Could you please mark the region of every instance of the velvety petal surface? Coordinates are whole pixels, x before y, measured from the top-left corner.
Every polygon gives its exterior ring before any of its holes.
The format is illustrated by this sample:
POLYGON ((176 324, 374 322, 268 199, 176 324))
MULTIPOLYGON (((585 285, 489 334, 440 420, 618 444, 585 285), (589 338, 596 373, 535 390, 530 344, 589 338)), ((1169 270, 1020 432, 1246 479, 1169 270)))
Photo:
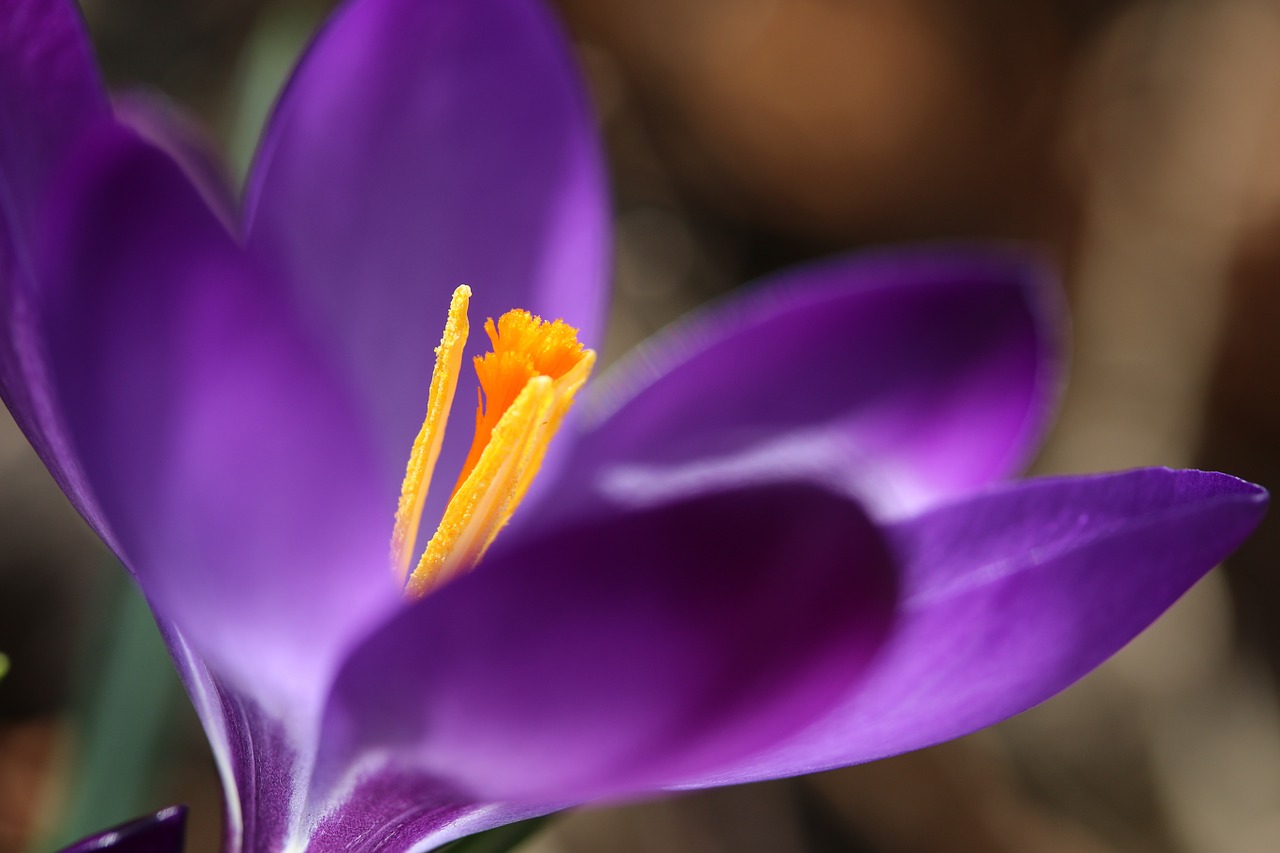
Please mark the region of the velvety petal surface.
POLYGON ((71 0, 7 0, 0 8, 0 396, 64 490, 92 521, 97 517, 72 459, 49 392, 45 352, 37 331, 39 279, 34 256, 37 237, 35 230, 52 184, 67 154, 88 127, 110 112, 78 10, 71 0))
POLYGON ((96 851, 112 851, 116 853, 183 853, 187 809, 182 806, 174 806, 151 815, 134 820, 86 838, 64 849, 61 853, 92 853, 96 851))
POLYGON ((338 803, 365 773, 387 767, 437 777, 459 802, 567 802, 637 791, 740 761, 806 725, 829 708, 871 661, 890 625, 895 601, 895 573, 878 532, 853 501, 817 486, 790 482, 709 495, 629 514, 606 516, 510 544, 473 571, 400 614, 352 654, 340 674, 327 711, 315 796, 338 803))
MULTIPOLYGON (((224 791, 224 821, 223 834, 227 850, 240 850, 245 833, 244 810, 242 804, 245 788, 250 784, 246 779, 258 762, 239 739, 233 742, 232 719, 228 716, 226 703, 213 676, 179 630, 162 617, 157 616, 157 625, 194 709, 205 730, 224 791)), ((281 803, 281 810, 287 808, 287 799, 281 803)))
POLYGON ((58 402, 85 474, 117 537, 117 546, 161 618, 181 627, 185 639, 221 678, 253 686, 258 701, 301 705, 297 698, 321 689, 343 643, 397 598, 387 565, 386 538, 393 506, 384 505, 376 483, 369 440, 341 382, 300 328, 284 289, 253 267, 172 160, 123 128, 110 126, 87 143, 61 190, 60 205, 47 228, 47 304, 42 331, 49 348, 58 402))
POLYGON ((882 517, 901 515, 1009 474, 1022 463, 1044 427, 1057 393, 1055 282, 1033 257, 1000 247, 919 248, 844 258, 792 270, 746 295, 709 310, 659 336, 586 393, 586 429, 566 488, 585 486, 616 501, 647 503, 709 487, 798 474, 825 474, 841 481, 882 517))
MULTIPOLYGON (((251 248, 291 276, 317 327, 342 352, 369 411, 377 415, 387 488, 395 494, 414 437, 424 416, 431 369, 452 291, 462 283, 473 287, 471 355, 488 347, 483 320, 519 306, 578 326, 589 344, 598 343, 605 294, 607 212, 598 144, 567 46, 543 5, 531 0, 353 0, 340 9, 321 32, 300 65, 270 121, 247 188, 246 227, 251 248)), ((472 436, 474 379, 468 366, 439 466, 445 481, 457 474, 472 436)), ((449 490, 435 489, 426 517, 437 517, 449 490)))
POLYGON ((424 774, 384 768, 367 774, 339 805, 320 820, 307 839, 313 850, 350 850, 362 843, 375 843, 378 853, 431 850, 462 837, 559 810, 569 804, 536 806, 459 802, 456 791, 437 779, 424 774))
POLYGON ((1243 541, 1262 517, 1268 500, 1263 489, 1222 474, 1149 468, 1125 473, 1019 482, 893 525, 888 534, 904 567, 901 614, 885 649, 836 712, 786 745, 733 771, 696 784, 715 784, 799 774, 866 761, 947 740, 1013 716, 1064 689, 1126 644, 1243 541))

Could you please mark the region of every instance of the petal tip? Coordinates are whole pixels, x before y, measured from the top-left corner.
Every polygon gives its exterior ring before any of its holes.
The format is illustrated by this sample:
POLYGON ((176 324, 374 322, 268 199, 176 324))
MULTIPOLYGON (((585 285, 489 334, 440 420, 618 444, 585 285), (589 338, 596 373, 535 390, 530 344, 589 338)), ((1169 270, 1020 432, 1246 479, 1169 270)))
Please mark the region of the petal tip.
POLYGON ((120 853, 181 853, 184 845, 187 810, 186 805, 174 805, 150 815, 135 819, 87 837, 63 849, 61 853, 91 853, 95 851, 111 850, 120 853))

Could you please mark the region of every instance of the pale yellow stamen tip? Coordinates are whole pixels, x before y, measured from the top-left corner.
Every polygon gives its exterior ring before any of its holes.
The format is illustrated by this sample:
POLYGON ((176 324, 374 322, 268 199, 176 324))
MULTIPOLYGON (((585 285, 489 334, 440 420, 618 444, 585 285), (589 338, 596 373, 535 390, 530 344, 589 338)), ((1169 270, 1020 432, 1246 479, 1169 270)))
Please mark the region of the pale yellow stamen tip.
MULTIPOLYGON (((405 588, 407 596, 417 597, 478 562, 523 499, 544 458, 546 449, 595 363, 595 353, 578 343, 577 330, 561 321, 547 322, 524 310, 514 310, 484 324, 492 344, 492 351, 474 360, 480 385, 474 441, 439 525, 405 588)), ((392 538, 392 561, 399 578, 405 577, 431 475, 439 454, 449 407, 452 401, 467 333, 466 308, 470 290, 462 286, 455 293, 433 375, 426 420, 411 453, 392 538)))
POLYGON ((436 358, 429 390, 427 414, 413 445, 404 480, 396 514, 391 543, 392 566, 398 580, 403 583, 407 574, 417 536, 424 504, 443 441, 448 414, 452 406, 460 371, 463 353, 469 332, 467 313, 471 290, 463 284, 454 290, 440 345, 435 350, 436 358))

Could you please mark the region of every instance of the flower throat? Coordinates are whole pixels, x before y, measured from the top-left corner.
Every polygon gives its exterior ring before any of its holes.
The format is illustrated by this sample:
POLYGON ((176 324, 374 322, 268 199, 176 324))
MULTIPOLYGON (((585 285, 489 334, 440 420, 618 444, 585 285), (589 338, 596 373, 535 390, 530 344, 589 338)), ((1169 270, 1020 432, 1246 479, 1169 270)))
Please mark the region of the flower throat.
POLYGON ((596 354, 579 343, 576 329, 559 320, 547 322, 525 310, 512 310, 484 324, 493 349, 474 360, 479 382, 474 439, 441 520, 412 573, 408 573, 427 494, 441 449, 447 420, 455 394, 469 330, 467 311, 471 289, 463 285, 454 290, 431 378, 426 417, 411 451, 399 500, 391 542, 391 565, 407 596, 417 598, 454 575, 475 566, 523 499, 563 418, 594 365, 596 354))

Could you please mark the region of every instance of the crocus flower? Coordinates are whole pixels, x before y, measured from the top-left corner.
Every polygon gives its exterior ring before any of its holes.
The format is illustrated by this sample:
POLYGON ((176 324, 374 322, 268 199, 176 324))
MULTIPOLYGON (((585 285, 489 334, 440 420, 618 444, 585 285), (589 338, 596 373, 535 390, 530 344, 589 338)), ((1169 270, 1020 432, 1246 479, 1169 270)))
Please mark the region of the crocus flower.
POLYGON ((1008 249, 952 247, 833 261, 792 271, 661 336, 611 375, 587 386, 605 295, 607 217, 598 150, 565 44, 531 0, 354 0, 340 8, 301 61, 266 130, 239 215, 179 127, 147 106, 113 107, 105 96, 71 0, 9 0, 0 12, 0 389, 10 410, 69 497, 125 564, 148 599, 210 740, 226 790, 228 850, 427 849, 471 832, 589 800, 791 775, 860 762, 945 740, 1013 715, 1062 689, 1122 646, 1242 540, 1263 513, 1264 492, 1225 475, 1159 470, 1002 484, 1040 434, 1057 385, 1050 289, 1036 263, 1008 249), (474 445, 468 403, 446 418, 456 385, 470 399, 466 354, 485 354, 474 445), (463 340, 468 315, 495 328, 463 340))

